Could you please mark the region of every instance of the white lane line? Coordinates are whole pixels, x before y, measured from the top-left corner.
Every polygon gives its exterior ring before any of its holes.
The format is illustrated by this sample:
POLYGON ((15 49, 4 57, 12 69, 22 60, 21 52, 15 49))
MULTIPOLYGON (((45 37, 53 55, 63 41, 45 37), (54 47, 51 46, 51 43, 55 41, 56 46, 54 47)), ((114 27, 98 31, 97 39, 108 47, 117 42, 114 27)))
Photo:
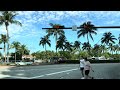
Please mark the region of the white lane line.
POLYGON ((41 77, 44 77, 46 75, 42 75, 34 77, 32 77, 28 79, 33 79, 41 77))
POLYGON ((46 76, 47 75, 48 76, 61 73, 68 72, 76 70, 78 70, 78 68, 74 68, 76 69, 72 69, 63 71, 51 73, 43 75, 32 77, 28 79, 33 79, 46 76))
POLYGON ((14 76, 10 76, 10 79, 12 77, 13 78, 24 79, 30 79, 28 77, 24 77, 14 76))

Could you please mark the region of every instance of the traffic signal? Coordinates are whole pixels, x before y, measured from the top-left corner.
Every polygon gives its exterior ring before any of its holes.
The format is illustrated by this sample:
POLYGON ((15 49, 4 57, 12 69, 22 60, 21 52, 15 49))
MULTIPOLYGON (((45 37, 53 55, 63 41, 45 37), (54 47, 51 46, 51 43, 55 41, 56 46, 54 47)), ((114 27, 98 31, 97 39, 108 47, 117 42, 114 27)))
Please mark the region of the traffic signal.
POLYGON ((66 28, 63 26, 54 26, 54 28, 61 29, 66 28))
POLYGON ((3 48, 1 47, 0 47, 1 50, 3 48))
POLYGON ((66 28, 63 26, 59 26, 59 28, 66 28))

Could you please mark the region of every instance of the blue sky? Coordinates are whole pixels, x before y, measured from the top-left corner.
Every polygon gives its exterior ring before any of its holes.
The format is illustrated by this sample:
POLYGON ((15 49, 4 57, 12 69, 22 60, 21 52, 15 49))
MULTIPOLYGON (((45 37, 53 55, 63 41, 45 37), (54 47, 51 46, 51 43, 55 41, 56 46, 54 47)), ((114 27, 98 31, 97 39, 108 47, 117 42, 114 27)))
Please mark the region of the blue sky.
MULTIPOLYGON (((22 44, 25 44, 31 52, 31 53, 34 52, 41 50, 39 51, 43 51, 45 49, 41 46, 39 46, 39 42, 41 37, 45 36, 46 34, 45 30, 42 30, 42 28, 50 28, 49 23, 58 24, 64 25, 66 27, 70 27, 74 25, 80 26, 83 22, 90 21, 96 26, 120 26, 120 11, 18 11, 18 14, 15 19, 20 21, 22 23, 22 27, 15 25, 9 25, 8 30, 9 28, 10 39, 10 43, 12 43, 14 41, 18 41, 22 44)), ((101 38, 103 34, 104 33, 110 31, 117 39, 120 33, 120 29, 107 29, 103 28, 105 29, 98 29, 97 31, 97 35, 93 35, 94 41, 94 43, 90 38, 90 43, 93 45, 97 43, 101 38)), ((74 31, 67 29, 64 30, 68 41, 70 42, 74 42, 76 40, 80 40, 82 43, 86 41, 87 41, 85 36, 85 38, 82 37, 78 39, 77 36, 77 31, 74 31)), ((47 50, 55 50, 55 39, 52 35, 50 38, 51 42, 51 47, 47 46, 47 50)), ((0 26, 0 34, 5 34, 6 32, 4 24, 3 26, 0 26)), ((14 49, 11 49, 10 52, 14 52, 14 49)), ((0 47, 4 46, 1 43, 0 47)), ((118 43, 118 41, 115 42, 118 43)), ((3 51, 1 50, 0 50, 1 52, 3 51)), ((99 43, 100 45, 100 42, 99 43)))

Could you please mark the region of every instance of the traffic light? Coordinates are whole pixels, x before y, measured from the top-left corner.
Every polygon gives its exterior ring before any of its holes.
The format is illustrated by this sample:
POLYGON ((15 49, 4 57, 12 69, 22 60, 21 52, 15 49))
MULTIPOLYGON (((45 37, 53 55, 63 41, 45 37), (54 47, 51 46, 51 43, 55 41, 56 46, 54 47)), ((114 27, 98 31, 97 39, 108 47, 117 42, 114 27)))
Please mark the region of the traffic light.
POLYGON ((59 28, 66 28, 63 26, 59 26, 59 28))
POLYGON ((1 47, 0 47, 1 50, 3 48, 1 47))
POLYGON ((66 28, 63 26, 54 26, 54 28, 61 29, 66 28))

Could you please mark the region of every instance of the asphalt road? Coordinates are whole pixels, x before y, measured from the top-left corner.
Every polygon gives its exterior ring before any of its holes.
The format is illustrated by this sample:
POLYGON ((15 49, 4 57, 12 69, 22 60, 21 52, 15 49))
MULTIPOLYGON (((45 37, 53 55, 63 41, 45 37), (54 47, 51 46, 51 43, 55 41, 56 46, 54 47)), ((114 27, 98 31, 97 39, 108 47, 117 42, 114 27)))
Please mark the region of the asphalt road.
MULTIPOLYGON (((79 64, 58 64, 54 65, 49 65, 33 66, 22 66, 16 67, 4 68, 0 68, 0 79, 81 79, 81 73, 79 69, 79 64)), ((120 63, 107 63, 105 64, 92 64, 92 66, 95 72, 92 72, 91 70, 90 75, 92 76, 96 79, 120 79, 120 63)))

